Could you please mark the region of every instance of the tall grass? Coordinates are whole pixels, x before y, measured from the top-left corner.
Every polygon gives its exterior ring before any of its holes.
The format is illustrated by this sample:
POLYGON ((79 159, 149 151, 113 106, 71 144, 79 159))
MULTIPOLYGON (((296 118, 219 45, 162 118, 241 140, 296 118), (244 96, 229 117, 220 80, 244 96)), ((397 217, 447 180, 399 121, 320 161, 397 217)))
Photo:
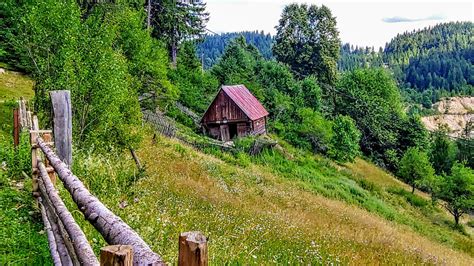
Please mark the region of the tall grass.
MULTIPOLYGON (((443 224, 433 226, 420 210, 398 194, 387 192, 385 188, 371 181, 364 182, 352 177, 347 169, 338 169, 329 161, 294 150, 290 159, 271 150, 256 157, 251 157, 240 151, 232 154, 211 148, 206 148, 212 156, 202 154, 178 142, 159 137, 155 140, 147 139, 138 151, 139 157, 146 166, 146 175, 140 175, 128 154, 110 154, 102 157, 94 153, 82 151, 75 154, 74 172, 99 199, 134 228, 170 265, 177 262, 177 236, 183 231, 200 230, 209 237, 210 259, 213 264, 300 264, 397 263, 406 264, 451 262, 461 264, 466 263, 473 254, 468 250, 473 241, 453 231, 443 224), (446 243, 425 238, 435 239, 429 234, 440 234, 446 243), (448 247, 454 247, 467 253, 453 251, 448 247), (406 225, 418 219, 417 225, 406 225), (407 204, 403 208, 396 205, 407 204)), ((106 244, 102 238, 83 218, 60 185, 60 191, 76 218, 83 228, 96 251, 106 244)))

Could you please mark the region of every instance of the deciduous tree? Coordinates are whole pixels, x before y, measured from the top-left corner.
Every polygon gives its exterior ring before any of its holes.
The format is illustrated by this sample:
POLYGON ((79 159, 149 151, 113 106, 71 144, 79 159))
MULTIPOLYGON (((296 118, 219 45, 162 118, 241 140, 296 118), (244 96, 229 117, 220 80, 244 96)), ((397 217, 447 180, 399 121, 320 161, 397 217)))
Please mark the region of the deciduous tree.
POLYGON ((339 58, 340 41, 339 37, 339 33, 336 27, 336 20, 328 7, 324 6, 319 7, 315 5, 297 4, 290 4, 284 8, 277 30, 273 52, 278 61, 288 64, 297 76, 301 78, 311 75, 315 75, 319 82, 326 84, 333 85, 336 80, 337 66, 336 65, 339 58))
POLYGON ((429 161, 428 156, 425 152, 421 151, 417 148, 412 147, 407 150, 400 161, 400 166, 398 174, 402 179, 412 187, 412 193, 414 193, 416 187, 419 187, 420 183, 425 179, 430 179, 434 174, 434 170, 429 161))

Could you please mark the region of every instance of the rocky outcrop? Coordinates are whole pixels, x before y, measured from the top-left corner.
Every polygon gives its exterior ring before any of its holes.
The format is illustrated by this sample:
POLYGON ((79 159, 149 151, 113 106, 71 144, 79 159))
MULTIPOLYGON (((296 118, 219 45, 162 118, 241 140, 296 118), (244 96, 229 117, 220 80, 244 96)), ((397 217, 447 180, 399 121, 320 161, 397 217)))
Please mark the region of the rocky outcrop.
MULTIPOLYGON (((423 117, 421 119, 427 129, 431 131, 437 130, 440 126, 445 125, 449 128, 450 132, 449 135, 453 137, 459 137, 463 134, 467 124, 469 123, 474 124, 474 97, 452 97, 443 99, 433 105, 433 109, 435 110, 440 114, 423 117)), ((470 137, 474 138, 474 131, 471 130, 470 137)))

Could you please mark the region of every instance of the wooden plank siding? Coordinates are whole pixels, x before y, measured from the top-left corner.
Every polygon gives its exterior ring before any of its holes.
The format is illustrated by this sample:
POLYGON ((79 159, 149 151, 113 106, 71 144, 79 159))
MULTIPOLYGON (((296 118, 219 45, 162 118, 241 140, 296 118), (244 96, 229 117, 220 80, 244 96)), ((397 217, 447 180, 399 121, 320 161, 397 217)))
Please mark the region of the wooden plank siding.
POLYGON ((208 110, 208 112, 204 115, 203 120, 204 123, 221 123, 225 120, 230 122, 231 121, 247 121, 249 120, 246 114, 221 90, 213 102, 208 110))
POLYGON ((254 121, 252 121, 252 125, 253 129, 252 130, 252 134, 264 134, 266 131, 266 118, 264 117, 261 118, 254 121))

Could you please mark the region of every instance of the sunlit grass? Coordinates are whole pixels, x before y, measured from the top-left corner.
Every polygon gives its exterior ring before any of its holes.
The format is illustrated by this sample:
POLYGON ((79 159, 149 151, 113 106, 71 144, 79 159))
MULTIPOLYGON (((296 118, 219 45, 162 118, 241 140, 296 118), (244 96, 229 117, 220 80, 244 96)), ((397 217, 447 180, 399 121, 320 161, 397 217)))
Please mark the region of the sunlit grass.
POLYGON ((33 89, 34 81, 29 77, 21 73, 8 70, 4 73, 0 74, 0 102, 3 101, 13 99, 17 99, 21 97, 25 97, 25 99, 29 99, 33 97, 34 93, 33 89))
MULTIPOLYGON (((382 183, 391 184, 397 180, 374 182, 377 191, 371 192, 360 187, 355 179, 348 178, 350 170, 342 167, 340 173, 328 163, 322 161, 320 172, 313 172, 321 183, 343 178, 332 186, 321 184, 326 191, 319 189, 313 181, 279 174, 274 164, 249 163, 244 166, 237 166, 198 152, 176 141, 160 137, 156 143, 147 138, 138 153, 147 170, 147 176, 139 176, 132 159, 127 156, 101 157, 85 153, 78 154, 74 171, 101 200, 128 223, 170 264, 177 263, 177 241, 179 233, 192 230, 199 230, 209 237, 210 259, 213 264, 231 263, 250 264, 276 263, 305 264, 325 264, 329 263, 354 264, 404 264, 443 263, 468 266, 472 259, 472 239, 450 229, 445 223, 445 214, 436 212, 432 216, 426 216, 420 208, 410 204, 404 196, 386 191, 382 183), (378 207, 371 211, 367 204, 376 200, 380 201, 379 205, 390 210, 395 217, 390 221, 379 213, 378 207), (432 218, 438 214, 440 224, 433 224, 432 218), (346 190, 338 186, 352 185, 355 190, 346 190), (357 197, 368 198, 368 203, 358 202, 357 197), (118 206, 123 200, 128 204, 123 209, 118 206), (354 199, 343 193, 357 193, 354 199), (331 171, 335 172, 332 177, 326 175, 331 171)), ((96 251, 105 244, 96 231, 85 222, 78 211, 72 212, 81 223, 96 251)))

